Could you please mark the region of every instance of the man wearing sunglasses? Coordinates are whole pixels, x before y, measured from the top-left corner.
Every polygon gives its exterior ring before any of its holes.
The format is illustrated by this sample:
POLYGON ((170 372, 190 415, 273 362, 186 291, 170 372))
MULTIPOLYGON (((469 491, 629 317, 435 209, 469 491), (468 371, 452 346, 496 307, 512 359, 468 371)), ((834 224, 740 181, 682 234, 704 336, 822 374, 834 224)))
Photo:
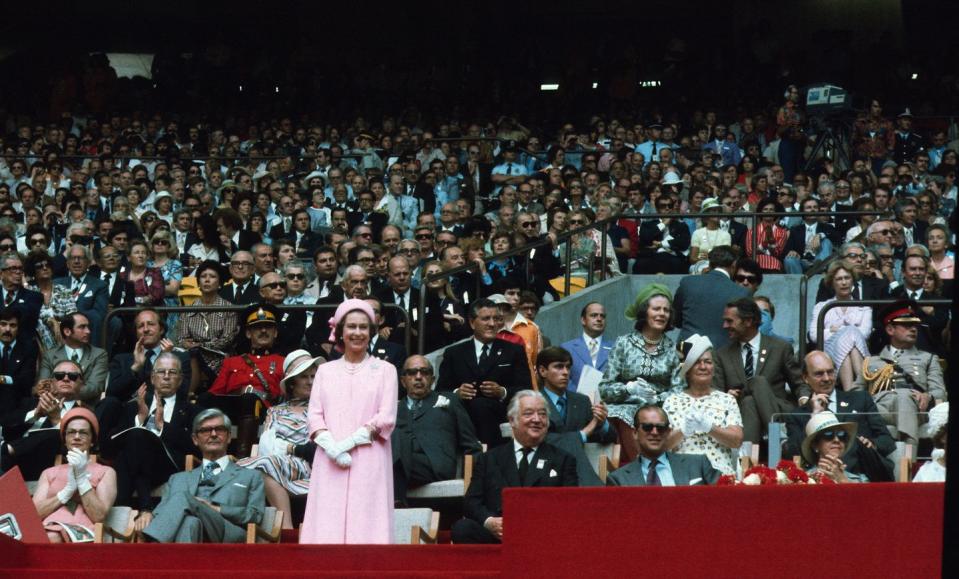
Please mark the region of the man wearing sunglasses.
POLYGON ((458 397, 442 395, 433 390, 434 372, 432 365, 424 356, 413 355, 406 360, 400 373, 400 382, 406 396, 400 399, 397 411, 396 426, 391 437, 394 478, 394 499, 399 502, 405 501, 408 489, 439 481, 455 479, 458 465, 464 454, 474 454, 482 451, 471 421, 458 397))
MULTIPOLYGON (((38 395, 24 400, 18 407, 8 411, 3 421, 3 434, 6 442, 0 445, 0 470, 6 470, 19 465, 25 480, 36 480, 44 469, 53 466, 55 458, 61 448, 58 428, 61 416, 76 406, 87 406, 79 399, 84 387, 83 373, 78 364, 70 360, 62 360, 54 366, 49 380, 41 380, 41 384, 36 388, 38 395)), ((99 406, 95 411, 99 421, 103 415, 99 406)))
MULTIPOLYGON (((275 346, 275 352, 285 356, 289 352, 298 349, 306 328, 306 311, 292 311, 279 314, 277 325, 277 336, 275 346)), ((287 281, 277 273, 269 272, 261 276, 259 281, 260 303, 275 306, 283 304, 287 295, 287 281)))
POLYGON ((809 385, 812 394, 810 398, 801 400, 796 414, 786 415, 787 439, 784 451, 787 457, 800 454, 806 426, 811 417, 825 411, 834 413, 840 422, 855 422, 857 426, 857 442, 843 459, 849 472, 866 476, 871 482, 892 481, 892 462, 886 457, 895 450, 895 443, 889 433, 872 396, 864 389, 846 391, 836 388, 836 374, 835 367, 830 357, 821 351, 812 351, 805 357, 803 365, 803 379, 809 385))
POLYGON ((636 438, 640 453, 635 461, 618 469, 610 474, 607 481, 608 486, 683 486, 715 484, 721 474, 713 467, 705 455, 667 452, 667 439, 672 429, 668 415, 659 405, 647 404, 638 409, 634 419, 636 438))
POLYGON ((80 399, 91 402, 98 400, 106 385, 108 372, 108 356, 106 351, 98 347, 91 345, 92 331, 89 319, 81 313, 73 312, 60 319, 60 327, 61 345, 44 353, 41 359, 38 379, 50 378, 58 365, 65 360, 73 361, 80 367, 84 375, 83 386, 79 394, 80 399))
POLYGON ((679 213, 672 195, 663 194, 655 200, 657 213, 668 215, 657 219, 644 220, 639 227, 639 248, 633 268, 633 274, 653 274, 657 273, 676 274, 683 274, 688 272, 689 265, 685 255, 690 247, 691 235, 686 223, 681 219, 672 218, 669 214, 679 213))

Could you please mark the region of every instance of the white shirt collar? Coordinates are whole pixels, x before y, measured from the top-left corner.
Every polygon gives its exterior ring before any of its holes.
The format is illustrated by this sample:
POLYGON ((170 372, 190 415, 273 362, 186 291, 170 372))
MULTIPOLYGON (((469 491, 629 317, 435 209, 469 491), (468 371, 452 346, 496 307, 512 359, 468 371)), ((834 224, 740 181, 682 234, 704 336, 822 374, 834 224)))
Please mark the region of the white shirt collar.
MULTIPOLYGON (((518 441, 514 439, 513 442, 514 452, 517 456, 517 460, 522 459, 521 451, 524 447, 518 441)), ((535 453, 538 448, 538 444, 537 446, 530 447, 533 451, 530 456, 535 453)))
POLYGON ((206 467, 207 463, 214 462, 219 466, 219 472, 224 472, 230 461, 229 456, 225 455, 226 456, 221 457, 215 461, 211 461, 207 459, 203 458, 203 467, 206 467))
POLYGON ((758 352, 759 350, 761 338, 761 334, 757 330, 757 334, 747 343, 751 346, 750 347, 754 352, 758 352))
MULTIPOLYGON (((474 344, 475 355, 477 359, 480 357, 484 344, 478 340, 474 336, 473 340, 474 344)), ((489 353, 492 354, 492 342, 486 345, 490 345, 489 353)))

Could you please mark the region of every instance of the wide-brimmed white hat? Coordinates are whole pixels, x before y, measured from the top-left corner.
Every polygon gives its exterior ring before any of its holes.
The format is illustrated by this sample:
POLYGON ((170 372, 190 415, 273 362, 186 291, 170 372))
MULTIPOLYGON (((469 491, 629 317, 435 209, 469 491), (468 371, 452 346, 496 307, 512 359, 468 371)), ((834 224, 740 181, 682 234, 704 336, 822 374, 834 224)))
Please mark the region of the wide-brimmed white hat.
POLYGON ((677 173, 673 171, 668 171, 664 176, 662 180, 662 185, 673 185, 684 184, 684 182, 681 178, 677 173))
POLYGON ((283 366, 284 372, 284 376, 280 383, 281 387, 286 388, 287 384, 289 380, 304 372, 319 361, 323 359, 322 357, 313 357, 311 353, 303 349, 299 349, 291 352, 285 357, 283 366))
POLYGON ((949 402, 941 402, 928 411, 928 423, 921 427, 920 434, 921 438, 934 438, 940 429, 946 426, 948 422, 949 406, 949 402))
POLYGON ((816 452, 812 448, 813 442, 820 433, 829 430, 843 430, 847 432, 848 437, 844 444, 842 455, 845 455, 850 449, 855 439, 857 431, 857 424, 853 422, 839 422, 834 413, 828 411, 824 411, 813 415, 807 423, 805 429, 806 435, 801 447, 801 452, 804 459, 810 464, 816 464, 817 460, 816 452))
POLYGON ((709 338, 698 334, 694 334, 682 342, 681 347, 682 351, 685 352, 681 370, 682 376, 685 377, 688 372, 697 362, 705 352, 713 348, 713 344, 709 338))

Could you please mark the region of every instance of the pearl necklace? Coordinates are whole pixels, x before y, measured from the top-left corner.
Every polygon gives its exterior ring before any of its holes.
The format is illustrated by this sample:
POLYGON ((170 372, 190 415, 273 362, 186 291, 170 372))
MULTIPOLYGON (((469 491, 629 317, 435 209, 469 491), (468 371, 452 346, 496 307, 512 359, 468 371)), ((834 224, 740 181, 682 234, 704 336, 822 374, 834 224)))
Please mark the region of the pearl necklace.
POLYGON ((368 356, 365 356, 361 361, 355 364, 348 362, 344 357, 343 359, 345 363, 345 367, 348 374, 354 374, 358 372, 360 368, 366 360, 368 356))

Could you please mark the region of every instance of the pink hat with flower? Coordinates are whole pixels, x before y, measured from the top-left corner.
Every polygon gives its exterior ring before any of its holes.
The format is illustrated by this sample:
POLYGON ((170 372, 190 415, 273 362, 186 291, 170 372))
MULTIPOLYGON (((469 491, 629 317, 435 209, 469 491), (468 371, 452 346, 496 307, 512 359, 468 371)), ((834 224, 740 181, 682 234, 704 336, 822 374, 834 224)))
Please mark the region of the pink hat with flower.
POLYGON ((371 323, 375 323, 376 317, 371 306, 366 301, 359 299, 348 299, 341 303, 337 308, 334 315, 329 321, 329 325, 331 332, 329 338, 329 342, 335 342, 335 336, 336 328, 340 321, 350 312, 359 310, 366 314, 369 318, 371 323))

